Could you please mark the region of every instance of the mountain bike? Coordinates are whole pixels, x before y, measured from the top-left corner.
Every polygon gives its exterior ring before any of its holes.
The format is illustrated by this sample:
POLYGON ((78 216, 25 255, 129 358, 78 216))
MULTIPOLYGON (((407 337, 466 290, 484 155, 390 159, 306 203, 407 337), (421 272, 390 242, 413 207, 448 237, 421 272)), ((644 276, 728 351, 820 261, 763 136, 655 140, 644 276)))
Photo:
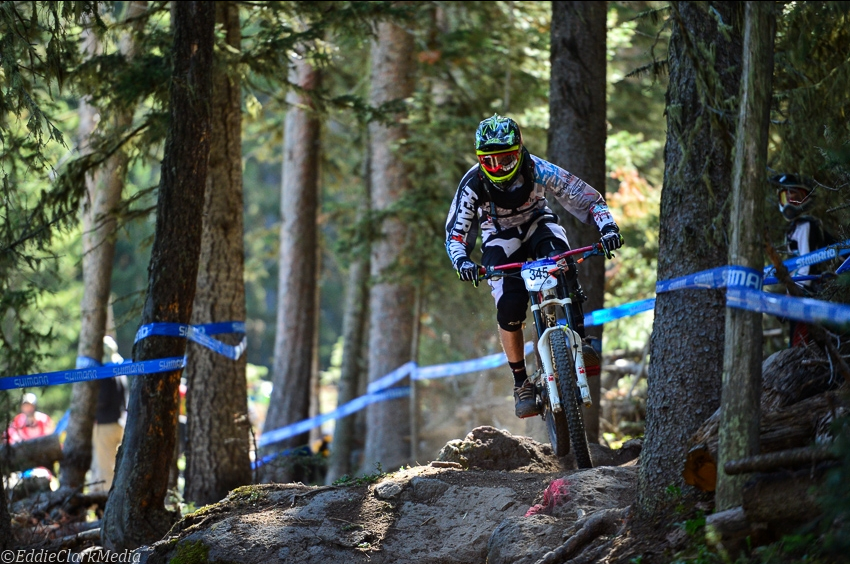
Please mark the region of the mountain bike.
POLYGON ((592 406, 592 401, 586 376, 581 337, 572 329, 575 325, 571 317, 570 305, 577 296, 571 293, 566 273, 591 256, 605 255, 601 243, 572 250, 554 256, 523 263, 513 263, 481 268, 482 278, 486 279, 520 275, 528 291, 537 337, 535 348, 539 367, 530 378, 534 385, 538 401, 542 403, 542 414, 553 451, 559 457, 569 454, 571 445, 579 468, 591 468, 592 464, 580 406, 592 406), (577 261, 567 261, 567 257, 582 255, 577 261))

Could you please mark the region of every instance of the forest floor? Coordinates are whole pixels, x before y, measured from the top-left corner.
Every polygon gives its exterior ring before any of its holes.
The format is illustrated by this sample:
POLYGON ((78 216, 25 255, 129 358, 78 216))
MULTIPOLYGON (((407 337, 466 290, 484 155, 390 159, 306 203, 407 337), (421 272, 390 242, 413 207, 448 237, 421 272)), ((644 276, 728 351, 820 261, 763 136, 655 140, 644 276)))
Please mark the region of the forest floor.
POLYGON ((393 473, 365 476, 336 486, 312 487, 299 484, 270 484, 238 488, 220 503, 208 506, 183 518, 163 540, 140 550, 143 563, 190 563, 211 561, 259 562, 280 561, 295 564, 341 563, 478 564, 525 564, 565 562, 601 562, 621 564, 669 562, 700 549, 695 542, 702 514, 711 508, 707 503, 684 503, 673 498, 668 520, 638 523, 628 516, 635 495, 640 441, 631 441, 618 450, 592 445, 595 468, 578 471, 571 455, 557 459, 549 446, 490 427, 478 427, 464 439, 448 442, 435 462, 422 466, 407 467, 393 473))

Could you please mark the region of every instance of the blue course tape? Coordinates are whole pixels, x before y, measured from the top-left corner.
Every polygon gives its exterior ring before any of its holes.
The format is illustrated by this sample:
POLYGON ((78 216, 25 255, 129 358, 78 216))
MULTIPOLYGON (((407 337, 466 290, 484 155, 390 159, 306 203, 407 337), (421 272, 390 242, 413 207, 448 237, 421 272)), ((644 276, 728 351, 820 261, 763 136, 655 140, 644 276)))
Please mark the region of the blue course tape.
POLYGON ((804 322, 826 322, 841 325, 850 324, 850 306, 808 298, 800 298, 768 293, 741 288, 727 289, 727 306, 730 307, 768 314, 804 322))
POLYGON ((835 272, 837 274, 842 274, 846 272, 850 272, 850 258, 849 258, 843 262, 838 268, 835 272))
POLYGON ((232 360, 238 360, 247 348, 247 340, 243 337, 242 341, 236 346, 228 345, 211 337, 212 334, 229 333, 245 333, 245 326, 244 322, 227 322, 193 326, 186 324, 159 322, 144 325, 139 328, 134 342, 153 336, 161 336, 185 338, 202 345, 211 350, 232 360))
POLYGON ((271 431, 263 432, 257 443, 258 447, 264 447, 304 433, 329 421, 347 416, 373 403, 406 397, 410 395, 410 387, 396 387, 359 397, 339 407, 334 411, 288 425, 271 431))
POLYGON ((55 428, 52 434, 59 435, 67 429, 68 424, 70 417, 70 410, 66 410, 66 411, 57 423, 55 428))
POLYGON ((176 370, 184 368, 186 363, 185 357, 174 357, 136 362, 129 362, 117 365, 70 370, 0 378, 0 390, 5 390, 28 387, 40 387, 109 378, 120 375, 136 375, 157 373, 176 370))
POLYGON ((762 273, 751 268, 740 266, 723 266, 668 280, 656 282, 656 293, 660 293, 684 289, 711 289, 739 287, 752 288, 757 290, 761 289, 762 273))
MULTIPOLYGON (((845 255, 850 254, 850 239, 803 255, 786 260, 782 262, 790 272, 797 270, 802 267, 821 263, 845 255)), ((775 276, 775 267, 771 265, 764 268, 764 276, 775 276)))
POLYGON ((619 319, 636 315, 636 314, 654 309, 655 305, 655 297, 643 300, 629 303, 614 307, 591 312, 585 315, 584 321, 586 326, 595 326, 610 322, 619 319))
MULTIPOLYGON (((498 353, 479 358, 457 362, 429 366, 416 368, 413 375, 413 380, 420 380, 433 379, 492 369, 507 364, 507 359, 505 353, 498 353)), ((533 343, 527 342, 524 346, 524 351, 526 355, 530 354, 533 350, 533 343)))
POLYGON ((377 380, 369 384, 366 391, 370 394, 375 393, 390 387, 401 380, 413 371, 416 367, 416 363, 411 361, 406 363, 377 380))

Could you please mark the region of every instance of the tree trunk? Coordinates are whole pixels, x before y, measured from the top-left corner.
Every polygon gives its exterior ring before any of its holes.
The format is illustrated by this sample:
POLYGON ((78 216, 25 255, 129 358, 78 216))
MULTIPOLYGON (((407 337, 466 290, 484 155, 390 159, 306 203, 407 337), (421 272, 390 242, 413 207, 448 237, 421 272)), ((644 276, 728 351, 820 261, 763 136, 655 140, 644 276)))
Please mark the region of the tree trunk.
MULTIPOLYGON (((407 242, 410 236, 406 222, 402 216, 395 214, 385 218, 377 228, 380 238, 373 244, 371 256, 371 272, 373 283, 370 294, 369 382, 373 382, 410 360, 415 289, 411 283, 401 280, 391 271, 406 263, 407 242)), ((382 22, 377 25, 377 35, 372 45, 372 62, 370 103, 375 107, 393 100, 402 100, 412 95, 414 87, 413 35, 394 23, 382 22)), ((407 130, 401 121, 403 116, 399 113, 391 126, 374 122, 370 124, 372 211, 378 214, 385 212, 412 190, 405 166, 394 150, 407 136, 407 130)), ((385 470, 397 468, 409 459, 410 408, 406 398, 375 403, 367 408, 367 431, 363 467, 363 471, 372 471, 379 462, 385 470)))
MULTIPOLYGON (((83 229, 82 237, 83 249, 82 265, 84 293, 81 303, 81 323, 78 346, 78 357, 88 358, 100 363, 103 357, 103 338, 107 330, 107 314, 115 249, 116 220, 114 213, 120 203, 128 159, 126 153, 120 150, 105 163, 103 170, 96 171, 86 178, 87 199, 83 207, 82 219, 83 229)), ((97 381, 73 383, 70 407, 70 414, 64 445, 64 458, 59 476, 61 485, 74 488, 81 487, 92 461, 92 436, 100 385, 97 381)), ((95 131, 99 117, 97 110, 85 96, 81 101, 79 111, 80 116, 79 133, 81 151, 88 151, 88 141, 95 131)), ((132 111, 118 113, 109 126, 119 133, 130 128, 133 116, 132 111)), ((129 2, 124 20, 137 18, 146 11, 147 2, 129 2)), ((98 54, 101 49, 93 32, 88 30, 83 44, 90 57, 98 54)), ((137 49, 130 33, 121 43, 121 52, 128 59, 134 58, 137 49)), ((133 26, 136 31, 143 24, 140 18, 133 26)))
MULTIPOLYGON (((745 7, 742 74, 732 187, 731 236, 728 264, 748 267, 761 272, 764 262, 762 247, 764 224, 764 173, 766 165, 773 62, 775 22, 772 2, 757 2, 747 1, 745 7)), ((734 308, 726 308, 724 367, 722 381, 719 457, 720 469, 728 461, 758 454, 762 353, 762 314, 734 308)), ((741 492, 746 476, 732 477, 720 471, 717 484, 716 507, 721 511, 742 504, 741 492)))
MULTIPOLYGON (((343 322, 343 356, 338 387, 338 407, 358 397, 364 358, 363 354, 367 323, 369 291, 369 273, 370 265, 368 249, 357 248, 353 259, 349 266, 346 301, 343 322)), ((356 413, 336 421, 331 453, 325 482, 329 485, 344 475, 351 475, 353 469, 351 460, 355 437, 356 413)), ((360 219, 363 219, 370 206, 370 157, 367 150, 364 160, 364 196, 361 200, 360 219)))
MULTIPOLYGON (((734 128, 730 121, 721 117, 738 93, 741 51, 739 6, 733 2, 674 2, 672 8, 672 32, 668 54, 670 76, 667 97, 667 136, 659 238, 658 280, 666 280, 726 264, 728 212, 724 211, 731 184, 732 159, 730 141, 734 128), (719 19, 732 28, 718 30, 719 19)), ((638 483, 638 514, 647 515, 660 509, 668 485, 684 487, 681 474, 686 442, 702 422, 719 407, 724 342, 725 296, 721 290, 687 290, 658 294, 654 325, 651 339, 645 439, 638 483)))
MULTIPOLYGON (((212 58, 216 7, 210 2, 176 2, 172 7, 173 43, 172 51, 173 69, 170 102, 170 118, 163 158, 157 206, 157 219, 149 269, 149 286, 141 324, 160 322, 189 323, 195 294, 202 229, 198 211, 203 209, 211 132, 212 58)), ((146 376, 137 376, 132 379, 127 425, 118 456, 115 477, 103 519, 103 545, 111 551, 133 549, 161 538, 173 523, 175 516, 164 508, 169 466, 172 462, 176 430, 181 370, 146 376)), ((133 358, 138 361, 184 356, 187 340, 168 337, 149 337, 135 344, 133 358)))
MULTIPOLYGON (((197 286, 192 314, 192 325, 229 321, 244 321, 246 314, 244 279, 242 153, 241 134, 241 86, 238 76, 228 76, 226 60, 219 60, 213 69, 212 133, 205 200, 203 229, 197 286)), ((186 408, 187 412, 187 442, 184 498, 199 507, 222 499, 235 487, 251 483, 250 438, 247 408, 246 356, 233 361, 193 342, 188 347, 186 408)), ((216 2, 217 20, 223 25, 227 44, 238 51, 242 45, 238 7, 233 3, 216 2)), ((223 335, 218 338, 231 344, 238 344, 242 335, 223 335)))
MULTIPOLYGON (((548 156, 550 161, 580 177, 605 196, 605 146, 607 130, 606 113, 606 37, 607 5, 606 1, 554 1, 552 5, 551 48, 550 117, 548 156)), ((585 312, 601 309, 604 305, 605 264, 601 259, 584 262, 579 270, 579 280, 588 298, 583 307, 585 312)), ((598 240, 600 235, 595 225, 586 225, 558 206, 558 211, 572 247, 588 245, 598 240)), ((600 377, 588 379, 594 406, 584 411, 585 429, 589 442, 598 442, 599 426, 600 377)), ((595 337, 602 338, 602 325, 591 329, 595 337)))
MULTIPOLYGON (((281 198, 280 264, 277 309, 277 323, 274 354, 273 379, 274 385, 264 426, 264 430, 272 430, 309 417, 315 333, 317 322, 316 293, 318 289, 317 230, 320 123, 310 96, 293 90, 287 96, 288 108, 285 124, 283 183, 281 198)), ((294 62, 290 74, 290 81, 309 91, 318 87, 320 74, 307 60, 300 59, 294 62)), ((272 446, 273 451, 307 444, 310 435, 305 433, 272 446)), ((282 474, 274 474, 277 481, 291 481, 292 469, 284 467, 282 474)), ((267 465, 266 472, 275 467, 267 465)))
POLYGON ((0 476, 0 550, 4 551, 13 548, 12 543, 11 520, 7 503, 8 498, 5 489, 5 476, 0 476))

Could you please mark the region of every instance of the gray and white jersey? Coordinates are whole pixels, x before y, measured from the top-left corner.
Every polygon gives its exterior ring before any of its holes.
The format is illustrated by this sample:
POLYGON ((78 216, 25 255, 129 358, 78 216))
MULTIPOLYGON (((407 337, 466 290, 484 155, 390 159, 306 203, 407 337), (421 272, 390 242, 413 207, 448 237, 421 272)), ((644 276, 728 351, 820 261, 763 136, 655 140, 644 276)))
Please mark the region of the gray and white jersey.
MULTIPOLYGON (((545 215, 555 216, 546 200, 546 194, 552 194, 561 205, 581 221, 588 224, 595 223, 600 230, 614 222, 604 199, 598 191, 573 174, 543 159, 529 154, 532 166, 524 166, 508 190, 507 199, 513 193, 527 187, 525 175, 532 175, 529 195, 515 207, 502 207, 489 201, 487 189, 476 164, 466 173, 460 183, 449 211, 446 226, 446 250, 454 266, 470 255, 475 246, 479 229, 487 242, 499 232, 516 229, 520 235, 534 224, 536 220, 545 215)), ((490 186, 490 194, 498 189, 490 186)))

